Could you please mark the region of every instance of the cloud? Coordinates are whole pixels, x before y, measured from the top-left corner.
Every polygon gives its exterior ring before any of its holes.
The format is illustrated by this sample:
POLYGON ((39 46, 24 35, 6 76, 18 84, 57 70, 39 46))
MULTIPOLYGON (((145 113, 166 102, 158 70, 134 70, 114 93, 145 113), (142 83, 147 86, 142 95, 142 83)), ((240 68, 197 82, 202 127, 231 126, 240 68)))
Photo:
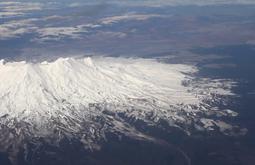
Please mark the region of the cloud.
POLYGON ((18 3, 16 4, 8 5, 3 7, 3 10, 6 11, 19 12, 24 11, 24 12, 37 10, 41 10, 42 8, 42 4, 38 3, 18 3))
POLYGON ((0 2, 0 18, 10 17, 23 15, 27 13, 28 12, 39 10, 41 10, 43 6, 41 3, 29 2, 0 2))
POLYGON ((37 41, 44 42, 42 41, 53 40, 58 40, 66 37, 76 39, 80 37, 80 33, 85 32, 87 32, 86 29, 85 30, 83 26, 77 26, 73 27, 49 27, 38 29, 37 32, 39 34, 39 38, 35 39, 37 41))
POLYGON ((36 29, 37 29, 32 22, 35 21, 37 21, 37 19, 23 19, 25 20, 20 20, 10 21, 0 25, 0 40, 4 40, 6 39, 19 37, 19 36, 24 34, 27 33, 34 31, 36 29))
POLYGON ((78 7, 82 5, 81 3, 72 3, 67 6, 71 7, 78 7))
POLYGON ((151 18, 162 17, 163 17, 162 15, 152 14, 128 14, 124 15, 116 16, 108 17, 104 18, 99 21, 102 24, 109 24, 116 23, 122 21, 132 20, 143 21, 151 18))
POLYGON ((110 38, 108 37, 113 38, 125 38, 127 35, 128 34, 123 32, 119 32, 105 31, 100 31, 94 34, 96 37, 101 37, 106 38, 104 37, 110 38))
POLYGON ((66 19, 67 17, 55 15, 51 16, 50 16, 39 18, 34 18, 17 20, 17 19, 0 24, 0 40, 7 40, 13 38, 18 38, 23 35, 27 33, 32 33, 36 35, 36 38, 31 39, 31 41, 35 41, 42 42, 52 40, 59 40, 63 38, 68 38, 79 39, 82 34, 83 33, 88 32, 88 30, 95 28, 102 26, 101 25, 90 23, 71 26, 48 26, 47 21, 52 20, 66 19))
POLYGON ((6 18, 11 17, 24 15, 24 13, 20 12, 11 12, 3 11, 5 12, 0 12, 0 18, 6 18))
POLYGON ((70 17, 66 16, 54 15, 53 15, 45 17, 42 18, 43 21, 54 20, 66 19, 70 17))
POLYGON ((10 2, 0 2, 0 6, 9 5, 13 5, 20 4, 20 2, 8 1, 10 2))
MULTIPOLYGON (((82 34, 80 33, 85 33, 89 32, 89 30, 104 26, 105 25, 116 23, 121 21, 134 20, 141 21, 157 17, 165 17, 161 15, 151 14, 124 14, 126 15, 115 16, 103 18, 98 21, 96 21, 93 23, 83 24, 75 26, 57 27, 47 27, 38 29, 35 31, 39 34, 38 37, 33 41, 42 42, 53 40, 59 40, 63 38, 67 38, 78 39, 80 38, 82 34)), ((99 31, 101 32, 95 33, 99 35, 104 35, 112 37, 117 37, 121 38, 126 37, 126 34, 121 32, 105 32, 99 31)), ((50 18, 54 19, 59 17, 57 16, 53 17, 49 17, 49 20, 50 18)))
POLYGON ((44 17, 43 19, 37 18, 33 18, 20 20, 16 20, 5 22, 7 23, 0 24, 0 40, 4 40, 12 38, 17 38, 24 34, 29 33, 34 33, 38 35, 36 39, 31 39, 34 41, 39 41, 41 42, 51 40, 59 40, 62 38, 71 38, 76 39, 80 37, 81 33, 88 32, 87 29, 95 28, 99 26, 100 25, 92 24, 83 24, 75 26, 52 27, 41 27, 36 25, 36 22, 44 21, 48 21, 50 19, 55 19, 59 20, 60 16, 54 16, 50 17, 44 17))

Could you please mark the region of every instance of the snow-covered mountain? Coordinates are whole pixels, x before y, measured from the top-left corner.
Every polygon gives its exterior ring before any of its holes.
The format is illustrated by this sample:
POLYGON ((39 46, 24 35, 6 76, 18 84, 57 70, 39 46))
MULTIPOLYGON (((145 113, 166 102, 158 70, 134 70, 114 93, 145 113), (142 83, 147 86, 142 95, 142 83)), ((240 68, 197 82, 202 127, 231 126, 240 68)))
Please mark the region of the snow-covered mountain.
POLYGON ((41 116, 55 116, 54 112, 62 111, 64 105, 68 103, 76 109, 80 109, 80 105, 86 107, 91 103, 100 103, 105 102, 115 104, 127 104, 133 100, 146 100, 151 103, 155 101, 161 106, 167 107, 170 104, 184 103, 185 104, 197 104, 198 100, 195 96, 187 92, 187 88, 181 85, 186 76, 182 72, 190 73, 196 71, 193 67, 182 65, 168 65, 149 60, 141 60, 102 58, 95 59, 87 58, 80 60, 76 60, 71 58, 61 59, 51 63, 43 62, 39 64, 35 64, 23 62, 17 62, 4 64, 0 65, 1 84, 0 86, 1 110, 0 115, 8 114, 12 117, 18 117, 22 120, 28 116, 35 115, 33 120, 37 121, 41 121, 41 116))
POLYGON ((26 62, 5 62, 3 59, 0 64, 0 148, 4 151, 12 148, 16 149, 22 146, 27 139, 40 138, 51 139, 52 142, 56 142, 64 137, 79 139, 84 145, 84 147, 94 149, 100 147, 100 141, 106 140, 105 133, 109 132, 117 134, 121 134, 138 139, 151 140, 156 140, 137 130, 129 121, 141 120, 149 125, 157 125, 161 121, 165 121, 172 127, 176 127, 190 134, 194 131, 215 131, 219 129, 222 133, 230 135, 233 134, 232 129, 237 127, 220 120, 221 119, 213 120, 212 115, 223 116, 234 116, 238 114, 230 110, 219 110, 215 107, 210 106, 205 100, 217 101, 222 96, 233 95, 230 90, 232 83, 225 80, 213 80, 207 79, 195 80, 194 75, 197 71, 197 67, 186 65, 172 64, 168 64, 149 59, 136 59, 100 57, 77 58, 60 58, 53 62, 30 63, 26 62))

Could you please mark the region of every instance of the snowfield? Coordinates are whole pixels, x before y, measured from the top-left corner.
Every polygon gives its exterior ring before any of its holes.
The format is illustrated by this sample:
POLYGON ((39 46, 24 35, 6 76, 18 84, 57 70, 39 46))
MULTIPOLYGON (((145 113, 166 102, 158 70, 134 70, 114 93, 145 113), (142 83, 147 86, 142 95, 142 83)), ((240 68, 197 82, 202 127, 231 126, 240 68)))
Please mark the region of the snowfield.
MULTIPOLYGON (((196 67, 187 65, 173 64, 167 64, 151 59, 114 58, 110 57, 87 57, 78 59, 74 58, 60 58, 53 62, 30 63, 24 62, 6 62, 1 59, 0 66, 0 145, 1 150, 7 150, 11 145, 18 146, 23 145, 27 139, 39 138, 47 138, 51 139, 55 142, 64 137, 79 139, 83 143, 85 147, 93 149, 98 148, 101 141, 106 139, 105 134, 107 132, 119 134, 123 134, 130 137, 147 140, 156 140, 135 129, 134 125, 130 124, 130 118, 133 121, 140 120, 149 125, 153 125, 157 126, 161 121, 166 121, 170 127, 176 127, 191 135, 193 131, 219 131, 224 134, 229 135, 234 135, 231 129, 235 129, 236 135, 238 126, 234 126, 219 119, 215 120, 211 116, 228 116, 232 117, 238 115, 230 110, 220 110, 210 105, 203 100, 217 101, 221 99, 220 96, 225 96, 232 95, 231 90, 232 82, 221 80, 214 80, 206 79, 194 82, 194 74, 198 71, 196 67)), ((241 134, 245 132, 245 129, 240 129, 241 134)))
POLYGON ((146 100, 147 102, 154 103, 162 107, 166 108, 170 105, 177 104, 198 104, 200 100, 186 90, 189 90, 181 84, 186 77, 185 73, 192 73, 196 71, 194 67, 182 65, 169 65, 150 60, 132 59, 127 59, 99 58, 95 59, 87 58, 78 60, 71 58, 61 58, 56 61, 51 63, 45 62, 35 64, 23 62, 8 63, 0 65, 1 84, 0 85, 0 97, 1 101, 0 105, 1 109, 0 114, 3 115, 9 114, 11 118, 19 116, 20 121, 32 115, 40 121, 41 116, 53 116, 58 115, 57 111, 62 111, 63 103, 68 103, 76 109, 80 109, 79 106, 83 106, 87 107, 91 103, 96 103, 129 104, 133 101, 146 100))

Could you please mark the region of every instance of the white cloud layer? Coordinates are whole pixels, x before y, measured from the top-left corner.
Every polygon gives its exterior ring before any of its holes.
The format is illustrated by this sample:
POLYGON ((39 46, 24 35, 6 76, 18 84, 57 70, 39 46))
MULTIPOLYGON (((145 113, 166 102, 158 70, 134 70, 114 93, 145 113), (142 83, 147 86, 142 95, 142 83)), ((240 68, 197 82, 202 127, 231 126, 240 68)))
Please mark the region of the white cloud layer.
POLYGON ((151 18, 162 17, 163 17, 162 15, 152 14, 127 14, 125 15, 115 16, 104 18, 99 21, 102 24, 109 24, 116 23, 122 21, 135 20, 139 21, 143 21, 151 18))
POLYGON ((34 30, 38 28, 34 26, 32 22, 38 20, 36 19, 24 19, 26 20, 10 21, 0 25, 0 40, 2 40, 12 38, 18 37, 20 35, 34 31, 34 30))
POLYGON ((77 27, 50 27, 39 29, 37 31, 39 34, 39 39, 40 41, 51 40, 59 40, 61 38, 66 37, 75 38, 79 38, 79 33, 84 32, 86 32, 86 30, 79 26, 77 27))
POLYGON ((9 1, 11 2, 0 2, 0 18, 3 18, 17 16, 23 15, 28 12, 39 10, 41 10, 43 6, 41 3, 29 2, 15 2, 9 1))

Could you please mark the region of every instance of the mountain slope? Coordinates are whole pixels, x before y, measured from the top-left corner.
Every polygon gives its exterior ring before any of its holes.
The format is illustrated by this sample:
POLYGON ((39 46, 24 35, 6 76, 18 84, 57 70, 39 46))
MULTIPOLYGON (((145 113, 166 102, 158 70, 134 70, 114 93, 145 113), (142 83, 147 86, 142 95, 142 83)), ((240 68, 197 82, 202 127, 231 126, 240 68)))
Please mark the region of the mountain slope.
POLYGON ((189 134, 195 131, 219 131, 224 134, 231 135, 235 133, 238 128, 242 134, 244 130, 240 130, 238 126, 233 126, 219 119, 215 120, 211 116, 234 116, 238 114, 230 110, 217 110, 217 107, 212 107, 203 100, 217 101, 222 96, 233 95, 230 90, 232 83, 224 80, 213 80, 207 79, 195 81, 193 75, 198 69, 193 66, 161 63, 150 59, 135 59, 99 57, 79 59, 71 58, 60 58, 53 62, 32 63, 22 62, 6 62, 2 60, 0 63, 0 139, 0 148, 4 151, 10 148, 17 149, 31 139, 40 138, 50 139, 51 143, 56 143, 65 137, 78 139, 86 148, 95 149, 100 147, 100 142, 106 140, 105 133, 122 134, 134 138, 153 141, 157 140, 146 135, 142 132, 137 130, 135 125, 132 125, 132 121, 140 120, 149 125, 157 126, 161 121, 165 121, 169 126, 178 128, 189 134))

